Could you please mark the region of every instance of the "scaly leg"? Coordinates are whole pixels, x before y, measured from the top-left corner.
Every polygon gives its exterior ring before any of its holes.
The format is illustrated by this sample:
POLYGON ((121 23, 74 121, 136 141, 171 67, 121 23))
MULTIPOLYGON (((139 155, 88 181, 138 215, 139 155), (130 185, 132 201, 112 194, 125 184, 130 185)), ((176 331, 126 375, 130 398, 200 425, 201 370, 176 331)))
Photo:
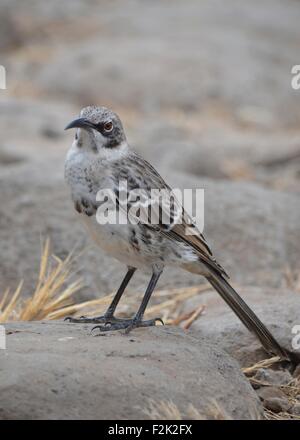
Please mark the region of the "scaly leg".
POLYGON ((126 288, 134 273, 136 268, 129 267, 127 272, 119 288, 110 305, 104 315, 96 317, 90 318, 83 316, 79 318, 67 317, 65 319, 72 323, 110 323, 114 322, 125 321, 114 317, 114 313, 119 302, 126 288))
POLYGON ((147 288, 144 296, 142 302, 138 311, 133 319, 122 320, 118 320, 118 322, 110 322, 110 325, 100 326, 95 326, 92 330, 98 328, 102 331, 107 331, 125 329, 125 333, 129 333, 133 328, 155 326, 157 321, 160 321, 163 325, 163 321, 159 318, 148 320, 143 321, 142 319, 146 308, 153 292, 155 288, 162 271, 158 272, 153 272, 151 279, 147 288))

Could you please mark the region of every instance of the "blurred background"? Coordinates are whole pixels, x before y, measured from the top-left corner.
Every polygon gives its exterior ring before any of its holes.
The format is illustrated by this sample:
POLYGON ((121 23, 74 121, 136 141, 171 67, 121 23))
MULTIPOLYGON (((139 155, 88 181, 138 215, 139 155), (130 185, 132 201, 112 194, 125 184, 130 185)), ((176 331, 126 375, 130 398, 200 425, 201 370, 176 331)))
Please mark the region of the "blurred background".
MULTIPOLYGON (((63 179, 65 155, 74 133, 62 131, 67 123, 75 117, 83 106, 94 104, 108 106, 118 113, 123 121, 130 144, 155 165, 173 187, 205 188, 205 234, 216 256, 232 276, 233 281, 242 285, 281 287, 286 281, 286 273, 299 275, 300 203, 300 92, 291 88, 291 67, 300 63, 300 2, 296 0, 265 0, 261 1, 221 0, 50 0, 43 2, 36 0, 0 0, 0 64, 6 67, 8 89, 0 91, 0 241, 0 293, 8 286, 14 288, 24 278, 24 293, 30 292, 37 279, 42 238, 50 237, 53 253, 64 258, 74 247, 85 252, 76 259, 76 269, 84 278, 86 287, 81 290, 81 298, 93 298, 116 289, 126 269, 94 247, 76 217, 63 179)), ((159 286, 166 287, 199 284, 200 277, 170 269, 163 276, 159 286)), ((144 288, 146 277, 138 273, 130 289, 144 288)))

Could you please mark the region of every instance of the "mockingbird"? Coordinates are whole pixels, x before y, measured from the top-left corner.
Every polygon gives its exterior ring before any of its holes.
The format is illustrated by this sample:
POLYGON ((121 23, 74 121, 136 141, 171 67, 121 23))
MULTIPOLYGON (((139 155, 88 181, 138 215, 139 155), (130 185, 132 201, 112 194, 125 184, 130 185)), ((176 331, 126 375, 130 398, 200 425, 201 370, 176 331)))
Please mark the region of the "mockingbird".
POLYGON ((142 189, 150 197, 151 189, 164 189, 167 193, 171 193, 171 189, 155 169, 128 145, 121 121, 113 111, 103 107, 90 106, 81 110, 80 116, 69 124, 66 129, 76 128, 75 139, 67 155, 65 165, 65 178, 70 187, 75 209, 83 219, 95 242, 106 252, 127 265, 128 270, 111 304, 104 315, 94 318, 67 318, 72 322, 105 324, 96 326, 102 331, 124 329, 128 333, 132 328, 154 326, 159 319, 143 320, 143 315, 160 276, 166 266, 176 266, 205 277, 250 331, 254 332, 267 352, 278 355, 282 358, 289 359, 288 353, 276 340, 269 331, 228 282, 228 275, 214 257, 204 237, 181 206, 180 210, 180 222, 174 220, 174 214, 170 225, 166 225, 159 221, 154 224, 138 221, 125 224, 100 224, 97 220, 97 211, 101 205, 96 196, 99 190, 108 189, 116 196, 118 211, 125 209, 120 202, 120 181, 126 181, 129 190, 142 189), (114 316, 117 305, 136 269, 151 271, 151 278, 139 309, 133 319, 121 319, 114 316))

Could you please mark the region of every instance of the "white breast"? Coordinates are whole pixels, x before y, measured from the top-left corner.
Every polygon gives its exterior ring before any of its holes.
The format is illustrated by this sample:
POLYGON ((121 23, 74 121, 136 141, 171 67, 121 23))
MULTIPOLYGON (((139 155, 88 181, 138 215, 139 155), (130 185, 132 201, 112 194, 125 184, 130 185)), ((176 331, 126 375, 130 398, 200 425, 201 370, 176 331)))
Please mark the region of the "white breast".
POLYGON ((108 224, 104 225, 100 225, 97 221, 95 216, 89 217, 83 214, 79 214, 80 219, 84 224, 92 239, 104 252, 125 264, 131 266, 145 270, 146 268, 151 267, 151 262, 146 255, 142 255, 133 248, 130 240, 131 228, 127 225, 114 225, 108 224))

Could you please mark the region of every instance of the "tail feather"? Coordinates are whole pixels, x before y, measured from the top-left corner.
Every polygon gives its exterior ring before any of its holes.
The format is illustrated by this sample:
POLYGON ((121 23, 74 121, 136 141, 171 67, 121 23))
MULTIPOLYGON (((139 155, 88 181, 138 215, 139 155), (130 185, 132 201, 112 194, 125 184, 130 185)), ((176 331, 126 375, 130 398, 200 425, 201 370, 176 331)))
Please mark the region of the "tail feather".
POLYGON ((279 356, 284 359, 289 359, 290 357, 287 352, 276 340, 270 332, 233 288, 231 286, 225 278, 220 274, 210 269, 210 276, 207 278, 208 280, 243 323, 251 332, 255 333, 258 338, 267 352, 279 356))

